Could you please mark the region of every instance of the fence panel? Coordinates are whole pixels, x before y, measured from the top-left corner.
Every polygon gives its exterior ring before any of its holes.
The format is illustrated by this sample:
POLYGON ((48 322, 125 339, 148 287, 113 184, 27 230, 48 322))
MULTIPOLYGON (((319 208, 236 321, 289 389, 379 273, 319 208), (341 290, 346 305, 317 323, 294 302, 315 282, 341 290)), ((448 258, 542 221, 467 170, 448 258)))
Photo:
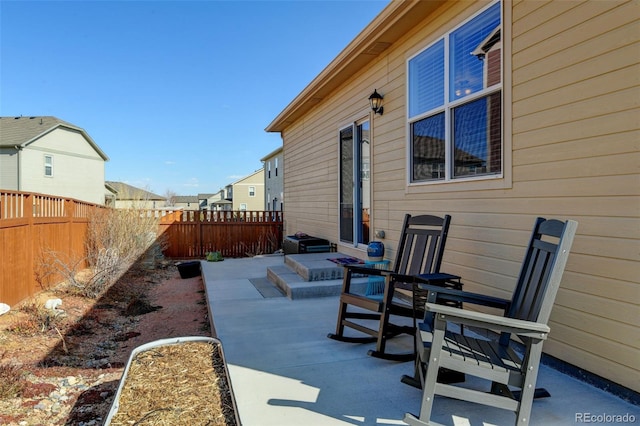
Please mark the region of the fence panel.
POLYGON ((12 191, 0 191, 0 302, 11 305, 30 297, 43 288, 61 281, 63 277, 52 268, 47 253, 55 252, 70 262, 77 262, 78 269, 86 267, 84 249, 89 213, 98 206, 75 200, 41 194, 12 191))
MULTIPOLYGON (((13 305, 32 296, 44 287, 58 283, 64 278, 51 269, 47 253, 52 252, 72 263, 78 262, 78 268, 85 268, 85 246, 90 216, 95 209, 103 207, 71 199, 40 194, 12 191, 0 191, 0 302, 13 305)), ((163 254, 169 258, 182 259, 204 258, 209 251, 220 251, 224 257, 243 257, 272 252, 282 248, 282 212, 244 211, 205 212, 153 210, 146 213, 159 219, 159 232, 167 238, 168 246, 163 254)))
POLYGON ((281 248, 282 240, 282 212, 274 211, 208 211, 204 212, 188 211, 170 212, 161 218, 161 229, 167 239, 168 246, 165 250, 165 256, 173 258, 204 258, 208 252, 220 251, 224 257, 244 257, 273 252, 281 248))

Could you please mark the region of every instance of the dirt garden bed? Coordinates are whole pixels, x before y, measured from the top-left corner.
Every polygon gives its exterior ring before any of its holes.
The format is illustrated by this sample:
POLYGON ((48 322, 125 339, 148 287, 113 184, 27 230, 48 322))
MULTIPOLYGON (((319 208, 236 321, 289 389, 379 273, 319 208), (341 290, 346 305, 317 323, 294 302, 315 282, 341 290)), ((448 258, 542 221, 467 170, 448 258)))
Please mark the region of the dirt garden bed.
MULTIPOLYGON (((211 336, 202 278, 181 279, 173 262, 164 262, 161 267, 151 270, 128 273, 115 284, 98 300, 81 297, 67 292, 64 287, 45 291, 0 317, 0 425, 101 425, 108 415, 126 364, 133 349, 143 344, 165 338, 188 336, 211 336), (61 312, 55 314, 42 308, 47 299, 62 299, 61 312)), ((212 368, 206 374, 213 374, 221 389, 222 397, 215 420, 205 424, 235 425, 231 399, 222 369, 212 368)), ((138 423, 142 425, 157 424, 149 416, 138 423)), ((198 392, 182 388, 182 393, 198 392)))

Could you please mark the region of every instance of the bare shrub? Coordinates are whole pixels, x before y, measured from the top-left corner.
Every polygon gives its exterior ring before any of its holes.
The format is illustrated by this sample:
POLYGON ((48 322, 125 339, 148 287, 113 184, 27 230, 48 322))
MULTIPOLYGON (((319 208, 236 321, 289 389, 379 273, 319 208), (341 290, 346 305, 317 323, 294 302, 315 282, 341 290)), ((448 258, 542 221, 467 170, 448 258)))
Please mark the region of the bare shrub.
POLYGON ((155 256, 163 250, 166 243, 162 236, 158 237, 159 218, 152 212, 141 208, 119 209, 106 208, 93 211, 90 215, 85 243, 85 257, 74 258, 63 253, 45 250, 42 262, 47 263, 38 268, 44 278, 54 271, 62 275, 71 289, 86 297, 97 298, 118 279, 127 270, 149 253, 155 256), (80 268, 86 264, 90 268, 82 273, 80 268))
POLYGON ((247 257, 253 257, 258 255, 269 254, 273 253, 277 250, 278 244, 278 240, 275 232, 269 231, 265 231, 260 234, 257 241, 250 246, 249 246, 243 242, 240 243, 247 257))

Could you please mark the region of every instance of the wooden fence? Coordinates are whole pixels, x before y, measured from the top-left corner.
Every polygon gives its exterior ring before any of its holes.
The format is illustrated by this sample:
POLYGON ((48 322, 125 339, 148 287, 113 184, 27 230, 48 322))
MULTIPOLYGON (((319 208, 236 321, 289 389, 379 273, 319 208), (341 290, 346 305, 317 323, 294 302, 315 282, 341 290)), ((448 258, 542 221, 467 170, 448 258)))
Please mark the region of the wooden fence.
MULTIPOLYGON (((0 302, 11 305, 33 295, 42 288, 62 279, 57 273, 46 275, 46 268, 41 267, 46 260, 46 251, 61 253, 70 259, 83 259, 88 220, 91 211, 99 207, 91 204, 75 200, 32 193, 0 191, 0 302)), ((80 262, 79 267, 86 267, 85 262, 80 262)))
POLYGON ((160 233, 165 237, 168 244, 164 252, 165 256, 178 259, 204 258, 208 252, 219 251, 225 257, 245 257, 262 254, 272 253, 282 247, 283 233, 282 225, 283 220, 281 211, 181 211, 169 212, 161 211, 160 224, 160 233))
MULTIPOLYGON (((69 259, 82 259, 86 258, 85 247, 89 218, 93 210, 103 207, 72 199, 33 193, 0 190, 0 303, 15 304, 30 297, 48 285, 61 281, 63 277, 55 274, 44 276, 47 252, 56 252, 69 259)), ((160 227, 159 232, 166 240, 165 256, 174 259, 189 259, 204 258, 207 252, 220 251, 224 257, 241 257, 271 252, 281 248, 282 238, 282 212, 206 212, 153 210, 145 213, 159 218, 160 227)), ((80 268, 88 266, 81 262, 80 268)))

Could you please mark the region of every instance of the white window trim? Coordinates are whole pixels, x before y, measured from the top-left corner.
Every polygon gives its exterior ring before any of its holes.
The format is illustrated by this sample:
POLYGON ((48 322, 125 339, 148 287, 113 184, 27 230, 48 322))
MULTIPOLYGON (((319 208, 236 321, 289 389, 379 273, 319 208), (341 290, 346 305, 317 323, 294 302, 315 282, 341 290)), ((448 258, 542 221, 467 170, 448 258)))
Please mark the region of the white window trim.
POLYGON ((53 155, 49 154, 44 154, 43 158, 44 168, 44 177, 50 178, 54 177, 54 160, 53 155), (47 167, 50 167, 51 171, 51 174, 47 174, 47 167), (50 159, 50 163, 47 162, 47 159, 50 159))
MULTIPOLYGON (((374 138, 373 113, 369 108, 364 112, 353 115, 350 119, 345 121, 337 127, 337 134, 339 139, 340 132, 350 127, 352 127, 354 131, 354 139, 355 137, 355 131, 358 125, 368 121, 369 123, 371 155, 369 166, 369 172, 371 176, 373 173, 373 155, 372 142, 374 138)), ((337 200, 336 198, 337 210, 337 215, 338 221, 337 225, 338 239, 338 246, 342 246, 350 248, 362 249, 366 249, 367 246, 356 241, 352 242, 345 241, 340 239, 340 219, 341 215, 340 198, 340 179, 338 176, 337 200)), ((370 228, 373 229, 373 204, 370 207, 370 228)), ((341 168, 341 157, 338 153, 337 158, 337 169, 339 175, 341 168)), ((373 201, 373 184, 371 184, 370 191, 370 200, 373 201)))
MULTIPOLYGON (((441 192, 512 188, 512 62, 511 58, 512 46, 512 12, 511 7, 505 7, 505 1, 498 0, 475 11, 471 15, 448 30, 436 36, 427 43, 408 55, 405 60, 405 73, 406 121, 405 128, 406 154, 406 187, 405 194, 415 194, 441 192), (409 119, 409 104, 410 90, 408 82, 409 70, 409 61, 423 52, 447 35, 466 24, 478 15, 496 3, 500 3, 501 12, 502 74, 502 86, 501 90, 502 102, 502 170, 500 174, 432 181, 412 181, 412 153, 411 124, 441 108, 437 108, 409 119)), ((445 40, 445 61, 448 61, 448 36, 445 40)), ((450 141, 449 129, 447 125, 445 138, 450 141)), ((448 73, 445 73, 445 87, 448 87, 448 73)), ((483 90, 483 94, 488 90, 495 91, 495 86, 483 90)), ((448 142, 446 148, 449 156, 451 148, 448 142)))

